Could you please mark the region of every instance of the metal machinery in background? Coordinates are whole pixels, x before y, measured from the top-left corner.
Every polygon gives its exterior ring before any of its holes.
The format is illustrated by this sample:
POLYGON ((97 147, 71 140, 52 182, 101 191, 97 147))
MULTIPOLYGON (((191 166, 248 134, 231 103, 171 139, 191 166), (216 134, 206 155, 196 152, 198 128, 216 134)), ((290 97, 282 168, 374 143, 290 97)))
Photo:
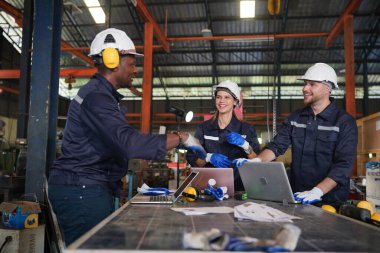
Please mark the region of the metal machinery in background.
POLYGON ((174 178, 174 172, 168 166, 167 168, 166 162, 164 162, 150 161, 147 168, 143 168, 141 172, 142 173, 141 177, 142 183, 144 183, 151 187, 158 187, 169 188, 169 180, 175 179, 174 178))
POLYGON ((176 186, 177 176, 177 158, 179 153, 179 165, 181 168, 179 176, 179 181, 187 174, 186 159, 186 152, 178 151, 173 149, 173 150, 167 152, 166 156, 164 161, 145 160, 137 159, 132 159, 129 161, 128 172, 125 178, 122 179, 123 184, 120 202, 123 204, 127 198, 129 199, 137 193, 137 187, 140 187, 144 183, 151 187, 162 187, 170 189, 174 189, 178 187, 176 186))
POLYGON ((5 125, 4 121, 0 121, 0 202, 5 201, 16 199, 20 199, 24 193, 25 189, 25 181, 26 159, 26 140, 16 140, 16 146, 12 147, 4 145, 6 141, 4 137, 4 129, 3 131, 5 125))

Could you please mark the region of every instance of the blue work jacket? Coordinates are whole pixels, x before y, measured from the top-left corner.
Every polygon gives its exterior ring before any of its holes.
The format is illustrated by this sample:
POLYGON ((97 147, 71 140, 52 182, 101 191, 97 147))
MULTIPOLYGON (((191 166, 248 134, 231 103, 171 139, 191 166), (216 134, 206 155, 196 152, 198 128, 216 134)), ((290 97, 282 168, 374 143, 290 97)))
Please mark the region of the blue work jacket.
POLYGON ((141 134, 129 125, 125 117, 124 112, 120 109, 119 102, 122 97, 102 75, 96 73, 87 84, 80 89, 75 97, 71 102, 68 113, 62 144, 62 154, 54 163, 49 172, 49 184, 64 185, 102 185, 113 191, 117 190, 116 186, 119 184, 121 178, 127 173, 128 167, 128 159, 132 158, 164 160, 166 151, 166 135, 159 135, 141 134))
MULTIPOLYGON (((198 138, 201 144, 205 149, 207 153, 219 153, 225 155, 232 161, 238 158, 247 158, 247 155, 241 147, 228 143, 226 137, 229 133, 234 132, 241 134, 257 154, 260 152, 260 146, 257 139, 257 135, 254 126, 247 123, 240 121, 235 117, 233 115, 231 121, 225 129, 220 129, 217 119, 214 121, 211 119, 204 122, 198 126, 195 133, 195 137, 198 138)), ((242 190, 244 189, 238 170, 234 169, 234 174, 235 190, 242 190)), ((187 159, 191 166, 195 167, 197 166, 195 162, 198 158, 189 150, 187 154, 187 159)), ((205 167, 213 167, 212 163, 207 163, 205 167)))
POLYGON ((321 113, 314 115, 313 110, 308 106, 291 114, 285 121, 280 130, 272 142, 268 144, 267 148, 273 151, 276 157, 285 153, 290 144, 291 145, 292 155, 292 162, 290 174, 290 182, 294 192, 299 192, 310 190, 327 177, 335 181, 338 185, 328 193, 322 197, 322 202, 329 203, 340 203, 348 200, 350 180, 353 169, 353 162, 355 161, 358 138, 358 132, 355 119, 342 109, 338 108, 333 98, 330 98, 331 103, 321 113))

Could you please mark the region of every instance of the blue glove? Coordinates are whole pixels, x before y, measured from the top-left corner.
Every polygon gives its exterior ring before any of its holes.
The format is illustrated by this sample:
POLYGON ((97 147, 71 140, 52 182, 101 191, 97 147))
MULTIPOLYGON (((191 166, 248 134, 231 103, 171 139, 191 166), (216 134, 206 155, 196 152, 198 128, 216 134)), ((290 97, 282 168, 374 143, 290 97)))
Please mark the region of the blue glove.
POLYGON ((227 135, 227 141, 231 144, 241 147, 244 144, 245 140, 241 135, 235 132, 232 132, 227 135))
POLYGON ((137 191, 141 194, 150 196, 165 195, 169 195, 170 193, 170 191, 166 188, 152 188, 147 185, 144 183, 142 186, 137 188, 137 191))
POLYGON ((308 191, 300 192, 296 192, 294 195, 296 201, 300 201, 303 204, 311 204, 316 202, 321 201, 321 197, 324 195, 322 191, 322 190, 317 187, 314 187, 312 190, 308 191))
POLYGON ((170 191, 168 189, 164 188, 151 188, 147 189, 147 192, 143 193, 143 195, 154 196, 165 195, 169 195, 170 193, 170 191))
POLYGON ((206 159, 205 157, 206 162, 210 162, 212 164, 216 167, 222 168, 226 168, 230 166, 232 163, 228 158, 228 157, 222 154, 218 153, 207 153, 206 159))
POLYGON ((245 159, 247 158, 239 158, 232 161, 232 162, 234 165, 234 167, 238 168, 240 167, 247 162, 261 162, 263 161, 259 158, 245 159))
POLYGON ((205 159, 207 154, 203 147, 202 146, 199 142, 199 140, 195 138, 190 134, 187 135, 189 135, 187 140, 183 142, 184 147, 193 151, 197 157, 202 158, 200 159, 205 159))
POLYGON ((224 193, 222 189, 218 187, 219 188, 215 189, 211 187, 207 188, 204 189, 205 194, 209 195, 213 195, 217 200, 223 200, 224 194, 224 193))
POLYGON ((238 146, 244 149, 244 150, 248 149, 249 145, 249 143, 239 134, 235 132, 232 132, 227 135, 227 141, 231 144, 238 146))

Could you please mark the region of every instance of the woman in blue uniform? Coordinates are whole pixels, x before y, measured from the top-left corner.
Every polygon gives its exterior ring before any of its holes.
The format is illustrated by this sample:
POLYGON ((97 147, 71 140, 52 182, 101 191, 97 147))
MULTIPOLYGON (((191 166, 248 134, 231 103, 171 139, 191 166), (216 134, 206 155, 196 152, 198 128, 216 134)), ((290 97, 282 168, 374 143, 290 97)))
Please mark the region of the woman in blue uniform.
MULTIPOLYGON (((240 89, 237 84, 229 80, 226 80, 217 85, 214 94, 216 111, 212 118, 204 122, 198 126, 195 135, 199 140, 202 146, 206 149, 207 155, 205 159, 195 156, 192 152, 188 152, 187 159, 191 166, 196 167, 217 167, 221 168, 230 167, 234 159, 241 158, 246 158, 250 159, 256 157, 260 150, 260 147, 257 138, 256 132, 253 126, 238 119, 233 109, 240 104, 240 89)), ((238 170, 234 170, 234 174, 235 190, 239 191, 244 189, 238 170)))

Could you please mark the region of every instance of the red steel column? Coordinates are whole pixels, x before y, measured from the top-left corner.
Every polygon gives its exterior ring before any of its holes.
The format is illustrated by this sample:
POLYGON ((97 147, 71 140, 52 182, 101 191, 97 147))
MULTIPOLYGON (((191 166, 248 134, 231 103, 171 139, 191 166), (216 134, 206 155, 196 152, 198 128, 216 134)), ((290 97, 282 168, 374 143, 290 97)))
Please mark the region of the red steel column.
POLYGON ((141 133, 150 133, 151 113, 152 87, 152 69, 153 47, 153 25, 150 21, 145 23, 144 47, 144 52, 143 85, 142 83, 143 91, 141 109, 142 114, 141 121, 141 133))
POLYGON ((347 5, 345 9, 337 21, 334 26, 331 30, 326 40, 326 48, 329 48, 333 42, 339 34, 342 29, 344 25, 344 21, 345 17, 354 13, 359 7, 362 1, 363 0, 351 0, 347 5))
POLYGON ((347 15, 344 19, 344 39, 345 61, 345 76, 346 82, 345 86, 346 94, 346 111, 356 118, 355 88, 355 78, 354 45, 353 19, 353 15, 347 15))

